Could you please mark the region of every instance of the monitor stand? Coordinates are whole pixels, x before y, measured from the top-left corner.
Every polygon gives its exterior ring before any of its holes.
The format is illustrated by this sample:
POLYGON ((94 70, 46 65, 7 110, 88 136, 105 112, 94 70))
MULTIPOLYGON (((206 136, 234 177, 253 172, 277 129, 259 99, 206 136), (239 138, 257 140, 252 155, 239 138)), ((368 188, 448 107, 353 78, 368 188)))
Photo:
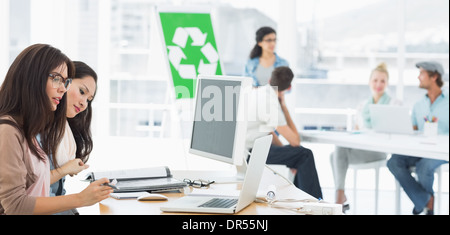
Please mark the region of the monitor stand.
POLYGON ((248 164, 247 163, 246 159, 244 159, 242 165, 238 166, 236 166, 236 179, 240 180, 238 181, 243 181, 245 177, 247 169, 248 164))
POLYGON ((214 182, 219 184, 234 183, 240 183, 244 181, 245 176, 247 169, 247 163, 244 158, 242 165, 237 165, 235 166, 236 170, 236 173, 234 174, 230 173, 230 175, 218 176, 211 177, 210 180, 214 181, 214 182))
MULTIPOLYGON (((244 181, 247 170, 248 165, 247 161, 247 157, 243 158, 243 162, 241 166, 236 165, 236 173, 234 176, 226 177, 217 177, 213 179, 216 183, 231 183, 242 182, 244 181)), ((257 151, 271 146, 265 146, 264 141, 260 143, 256 140, 255 143, 258 142, 259 144, 254 144, 252 153, 248 153, 253 157, 263 157, 267 158, 267 153, 264 152, 265 156, 258 156, 258 154, 262 155, 261 151, 257 151), (255 154, 257 156, 252 156, 255 154)), ((266 137, 261 137, 260 139, 264 138, 268 138, 266 137)), ((270 142, 271 144, 271 139, 270 142)))

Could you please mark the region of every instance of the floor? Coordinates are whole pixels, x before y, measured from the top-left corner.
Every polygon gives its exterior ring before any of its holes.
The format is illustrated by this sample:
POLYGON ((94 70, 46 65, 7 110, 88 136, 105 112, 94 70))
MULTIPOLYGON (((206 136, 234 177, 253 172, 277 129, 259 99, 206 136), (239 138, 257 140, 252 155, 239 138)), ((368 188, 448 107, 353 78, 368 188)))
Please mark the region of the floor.
MULTIPOLYGON (((375 215, 375 201, 374 190, 368 190, 366 189, 357 191, 357 198, 356 209, 353 197, 353 189, 347 190, 348 196, 347 194, 348 202, 351 208, 344 214, 351 215, 375 215)), ((393 199, 395 198, 395 191, 387 190, 381 190, 379 193, 379 200, 378 215, 396 215, 395 202, 393 199)), ((437 202, 435 202, 435 215, 449 215, 449 193, 445 191, 442 195, 440 210, 438 210, 437 202)), ((401 208, 400 215, 412 215, 412 211, 413 205, 405 193, 402 193, 401 198, 401 208)), ((334 189, 330 188, 323 188, 323 193, 325 197, 334 197, 334 189)))

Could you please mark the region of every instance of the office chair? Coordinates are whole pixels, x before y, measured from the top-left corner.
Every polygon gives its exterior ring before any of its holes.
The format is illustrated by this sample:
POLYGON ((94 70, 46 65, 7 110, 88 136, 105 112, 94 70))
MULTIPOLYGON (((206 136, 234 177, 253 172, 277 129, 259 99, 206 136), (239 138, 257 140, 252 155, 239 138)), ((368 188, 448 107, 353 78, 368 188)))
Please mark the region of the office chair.
POLYGON ((358 170, 373 169, 375 170, 375 214, 378 214, 379 189, 379 176, 380 168, 386 166, 386 159, 381 160, 367 163, 357 164, 350 164, 348 169, 352 169, 354 171, 353 198, 353 213, 356 214, 357 190, 357 174, 358 170))

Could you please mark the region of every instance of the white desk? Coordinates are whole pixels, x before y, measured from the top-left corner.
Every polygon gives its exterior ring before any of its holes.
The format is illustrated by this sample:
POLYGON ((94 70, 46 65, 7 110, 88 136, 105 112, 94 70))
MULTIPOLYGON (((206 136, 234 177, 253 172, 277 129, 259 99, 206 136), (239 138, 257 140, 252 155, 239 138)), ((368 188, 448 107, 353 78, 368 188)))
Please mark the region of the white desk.
POLYGON ((370 132, 352 133, 327 131, 308 130, 304 131, 300 131, 300 135, 303 142, 314 142, 332 144, 337 146, 374 151, 428 158, 444 160, 449 161, 449 136, 425 137, 421 135, 411 135, 389 134, 370 132))
MULTIPOLYGON (((175 213, 163 212, 159 209, 162 204, 167 203, 166 201, 138 201, 135 199, 123 199, 119 200, 111 198, 107 198, 99 203, 100 214, 133 215, 160 215, 158 214, 167 215, 180 214, 188 215, 199 214, 197 213, 175 213)), ((259 188, 261 190, 267 190, 269 185, 276 185, 278 199, 310 199, 314 200, 314 197, 304 192, 285 180, 280 176, 265 168, 263 174, 259 188)), ((237 215, 295 215, 300 213, 291 210, 281 209, 269 206, 265 203, 259 203, 253 202, 247 207, 240 211, 237 215)), ((225 172, 209 171, 173 171, 174 177, 180 179, 186 178, 195 179, 200 178, 207 179, 207 177, 229 175, 225 172)), ((202 189, 206 191, 211 190, 231 191, 240 190, 241 183, 221 184, 217 183, 211 185, 209 189, 202 189)), ((185 195, 181 193, 164 193, 169 199, 167 200, 172 201, 185 195)), ((299 203, 285 203, 284 206, 290 207, 299 206, 299 203)))

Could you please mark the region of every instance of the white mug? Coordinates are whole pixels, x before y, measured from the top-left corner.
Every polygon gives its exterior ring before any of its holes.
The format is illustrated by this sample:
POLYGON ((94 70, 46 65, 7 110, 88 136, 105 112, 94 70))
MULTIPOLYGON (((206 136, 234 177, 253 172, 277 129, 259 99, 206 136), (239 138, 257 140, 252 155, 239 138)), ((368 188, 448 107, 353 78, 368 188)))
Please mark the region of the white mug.
POLYGON ((424 124, 423 135, 426 136, 437 136, 438 132, 438 123, 436 122, 425 122, 424 124))

